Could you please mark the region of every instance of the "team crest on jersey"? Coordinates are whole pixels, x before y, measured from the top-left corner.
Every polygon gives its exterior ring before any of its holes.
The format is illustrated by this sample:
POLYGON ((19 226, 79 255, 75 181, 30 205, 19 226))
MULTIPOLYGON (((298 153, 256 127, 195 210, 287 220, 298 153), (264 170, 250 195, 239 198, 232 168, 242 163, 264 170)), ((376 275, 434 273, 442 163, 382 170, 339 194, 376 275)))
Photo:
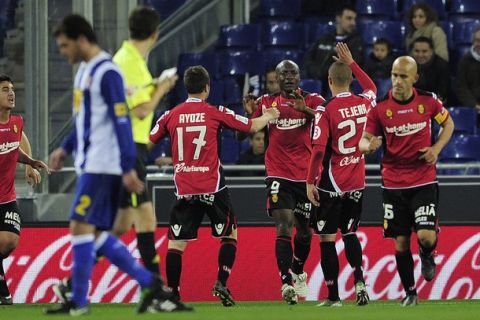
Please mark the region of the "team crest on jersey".
POLYGON ((391 109, 387 109, 385 115, 386 113, 386 117, 389 119, 392 119, 393 117, 393 111, 391 109))
POLYGON ((386 230, 388 227, 388 221, 389 220, 385 219, 384 220, 383 228, 386 230))
POLYGON ((272 107, 277 107, 277 103, 278 102, 274 101, 271 106, 272 107))
POLYGON ((423 104, 419 104, 417 107, 417 110, 419 114, 424 114, 425 110, 425 108, 423 104))
POLYGON ((74 112, 77 113, 79 112, 80 108, 81 101, 82 97, 82 91, 78 89, 74 89, 73 96, 73 104, 74 112))
POLYGON ((16 133, 18 133, 18 128, 16 124, 13 124, 13 131, 16 133))
POLYGON ((278 194, 273 194, 271 197, 273 203, 277 203, 278 201, 278 194))
POLYGON ((123 117, 127 115, 127 107, 125 103, 121 102, 117 103, 115 103, 114 108, 115 115, 118 117, 123 117))

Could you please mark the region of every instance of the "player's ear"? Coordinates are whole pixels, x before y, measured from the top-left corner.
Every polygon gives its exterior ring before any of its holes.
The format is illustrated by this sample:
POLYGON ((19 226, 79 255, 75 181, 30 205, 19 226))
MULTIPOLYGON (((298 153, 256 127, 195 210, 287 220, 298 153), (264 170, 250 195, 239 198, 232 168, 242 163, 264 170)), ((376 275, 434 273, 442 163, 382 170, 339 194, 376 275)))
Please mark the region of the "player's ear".
POLYGON ((416 83, 417 82, 419 78, 419 74, 417 73, 414 78, 414 83, 416 83))

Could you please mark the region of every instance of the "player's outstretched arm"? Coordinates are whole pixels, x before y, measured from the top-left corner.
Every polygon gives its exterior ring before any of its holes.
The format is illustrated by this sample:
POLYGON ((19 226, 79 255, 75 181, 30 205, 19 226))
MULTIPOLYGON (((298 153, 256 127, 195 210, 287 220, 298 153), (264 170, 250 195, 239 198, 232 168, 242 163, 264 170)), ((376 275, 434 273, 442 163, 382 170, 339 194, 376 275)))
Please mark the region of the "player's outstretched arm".
POLYGON ((364 131, 361 139, 359 143, 359 150, 364 154, 369 154, 372 152, 376 151, 382 144, 382 137, 380 136, 374 136, 364 131))
POLYGON ((33 159, 28 155, 20 148, 19 149, 19 156, 17 162, 29 165, 33 168, 37 170, 45 170, 49 175, 50 173, 50 168, 43 162, 39 160, 33 159))
POLYGON ((252 120, 252 125, 249 132, 253 133, 257 132, 261 130, 271 121, 277 119, 280 115, 280 113, 278 109, 274 107, 267 109, 262 116, 259 117, 252 120))

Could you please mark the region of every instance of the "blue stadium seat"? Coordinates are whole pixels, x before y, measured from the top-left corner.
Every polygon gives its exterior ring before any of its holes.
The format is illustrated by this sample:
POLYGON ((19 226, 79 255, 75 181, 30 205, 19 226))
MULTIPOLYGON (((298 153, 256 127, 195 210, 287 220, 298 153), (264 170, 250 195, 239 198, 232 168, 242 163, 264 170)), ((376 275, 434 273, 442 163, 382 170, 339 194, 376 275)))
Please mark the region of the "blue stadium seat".
POLYGON ((224 102, 229 108, 234 109, 236 109, 230 106, 235 105, 242 104, 242 87, 241 89, 236 79, 229 78, 231 79, 224 79, 223 84, 224 82, 224 102))
POLYGON ((322 92, 322 83, 320 80, 310 79, 302 79, 299 86, 304 90, 311 93, 316 93, 321 94, 322 92))
POLYGON ((359 83, 357 79, 353 79, 352 83, 351 84, 351 91, 356 94, 360 94, 364 91, 363 90, 359 83))
POLYGON ((414 4, 426 4, 433 8, 437 13, 438 17, 440 20, 444 20, 447 16, 446 7, 446 0, 403 0, 402 12, 405 14, 411 7, 414 4))
MULTIPOLYGON (((480 162, 480 136, 476 135, 460 135, 458 136, 453 136, 449 142, 442 151, 439 156, 439 163, 463 163, 467 164, 470 162, 480 162)), ((479 169, 469 169, 465 170, 459 169, 445 169, 437 171, 440 174, 479 174, 479 169)))
POLYGON ((261 29, 260 25, 256 24, 238 24, 236 25, 225 25, 220 28, 219 36, 217 46, 217 48, 223 49, 222 48, 237 50, 256 50, 260 49, 261 41, 261 29))
POLYGON ((168 0, 144 0, 144 4, 152 7, 160 14, 162 21, 166 19, 169 16, 175 11, 180 8, 184 3, 185 5, 186 0, 174 0, 176 1, 168 0))
POLYGON ((358 29, 362 35, 366 45, 373 45, 375 41, 379 38, 384 38, 388 39, 391 43, 393 48, 400 49, 404 47, 404 38, 402 34, 402 23, 394 21, 378 21, 375 23, 363 23, 359 24, 358 29))
MULTIPOLYGON (((480 27, 480 20, 473 20, 475 21, 458 22, 454 22, 453 25, 453 42, 455 46, 457 45, 466 44, 470 45, 472 42, 473 32, 475 28, 480 27)), ((480 15, 479 13, 479 17, 480 19, 480 15)))
POLYGON ((476 110, 473 106, 471 107, 450 107, 448 110, 454 122, 455 126, 455 134, 477 134, 477 128, 478 122, 477 117, 478 115, 476 110))
POLYGON ((323 23, 315 22, 309 23, 305 23, 306 29, 306 43, 305 48, 309 48, 322 36, 327 33, 334 32, 336 28, 335 23, 334 21, 330 21, 328 22, 323 23))
POLYGON ((221 150, 221 154, 220 158, 222 163, 225 164, 233 164, 237 162, 239 157, 239 152, 240 150, 239 143, 234 136, 230 137, 231 136, 226 136, 222 134, 221 150))
POLYGON ((397 0, 364 0, 356 2, 356 7, 358 15, 362 16, 371 17, 373 16, 385 18, 394 18, 397 13, 397 0))
POLYGON ((465 21, 474 19, 478 19, 480 12, 480 1, 476 0, 451 0, 450 14, 449 19, 453 21, 465 21))
POLYGON ((392 87, 392 83, 390 78, 385 78, 387 79, 377 79, 376 83, 377 89, 377 97, 381 98, 385 96, 392 87))
POLYGON ((179 55, 177 66, 179 78, 182 78, 185 71, 188 67, 196 65, 201 65, 206 68, 210 75, 212 79, 218 78, 219 74, 219 61, 218 57, 216 53, 183 53, 179 55))
POLYGON ((287 60, 285 59, 291 60, 295 62, 299 65, 300 69, 303 62, 303 57, 299 52, 299 51, 292 50, 288 50, 270 49, 271 50, 267 50, 263 51, 264 64, 267 65, 276 65, 283 60, 287 60))
POLYGON ((221 67, 220 74, 223 76, 232 76, 243 75, 249 73, 250 75, 263 74, 265 68, 261 57, 262 57, 261 53, 253 51, 240 51, 236 52, 226 52, 221 54, 221 67))
POLYGON ((300 24, 288 22, 280 22, 282 23, 270 24, 266 24, 264 28, 264 32, 263 47, 279 47, 284 48, 299 49, 303 48, 304 44, 305 34, 305 28, 303 24, 300 24))
POLYGON ((207 99, 208 102, 213 105, 223 105, 224 103, 224 82, 219 80, 211 80, 210 85, 210 91, 209 96, 207 99))
POLYGON ((440 25, 445 33, 447 38, 447 45, 449 49, 454 48, 454 41, 453 37, 454 23, 450 21, 446 20, 440 22, 440 25))
POLYGON ((261 0, 261 16, 269 18, 295 18, 300 16, 301 12, 301 8, 302 2, 298 0, 261 0))

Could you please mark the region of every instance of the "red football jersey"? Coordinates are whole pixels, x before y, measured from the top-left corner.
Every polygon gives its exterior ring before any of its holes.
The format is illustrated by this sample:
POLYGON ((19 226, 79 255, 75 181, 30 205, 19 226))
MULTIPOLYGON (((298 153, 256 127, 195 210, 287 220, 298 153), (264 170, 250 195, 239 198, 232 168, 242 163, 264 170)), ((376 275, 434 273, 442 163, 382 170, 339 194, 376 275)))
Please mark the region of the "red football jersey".
POLYGON ((199 99, 189 97, 187 101, 164 113, 159 119, 150 134, 150 141, 156 143, 167 134, 171 136, 172 156, 174 171, 174 179, 177 196, 212 193, 216 192, 225 186, 225 183, 218 154, 218 136, 222 126, 248 133, 252 124, 251 120, 237 114, 221 105, 217 108, 199 99))
POLYGON ((16 196, 14 180, 18 156, 23 127, 23 120, 21 116, 17 115, 11 115, 7 124, 0 124, 0 182, 0 204, 10 202, 15 200, 16 196))
POLYGON ((322 191, 339 192, 348 192, 365 188, 365 159, 358 147, 359 142, 362 136, 367 118, 367 114, 373 104, 374 106, 376 96, 372 91, 368 91, 363 94, 357 95, 347 92, 338 94, 317 110, 323 112, 316 115, 313 139, 313 144, 321 146, 325 153, 323 160, 323 164, 320 168, 319 176, 321 176, 319 187, 322 191))
MULTIPOLYGON (((265 95, 256 100, 257 108, 252 116, 253 118, 258 117, 267 109, 276 106, 280 113, 280 117, 268 124, 269 142, 265 155, 266 177, 276 177, 296 181, 305 181, 307 176, 308 164, 311 154, 311 138, 312 118, 303 113, 296 110, 287 104, 289 102, 293 103, 294 99, 289 99, 282 97, 279 93, 274 95, 265 95)), ((304 97, 307 107, 315 110, 326 100, 321 96, 314 93, 308 93, 300 90, 300 94, 304 97)))
POLYGON ((366 132, 375 136, 383 135, 385 148, 382 163, 382 171, 383 184, 385 188, 409 188, 428 184, 436 181, 436 169, 434 165, 429 165, 423 160, 418 159, 421 155, 420 149, 431 146, 432 142, 431 122, 433 118, 439 125, 448 119, 449 114, 434 93, 413 89, 413 96, 405 102, 396 101, 392 96, 391 90, 384 100, 378 102, 376 107, 371 109, 367 116, 366 132))

